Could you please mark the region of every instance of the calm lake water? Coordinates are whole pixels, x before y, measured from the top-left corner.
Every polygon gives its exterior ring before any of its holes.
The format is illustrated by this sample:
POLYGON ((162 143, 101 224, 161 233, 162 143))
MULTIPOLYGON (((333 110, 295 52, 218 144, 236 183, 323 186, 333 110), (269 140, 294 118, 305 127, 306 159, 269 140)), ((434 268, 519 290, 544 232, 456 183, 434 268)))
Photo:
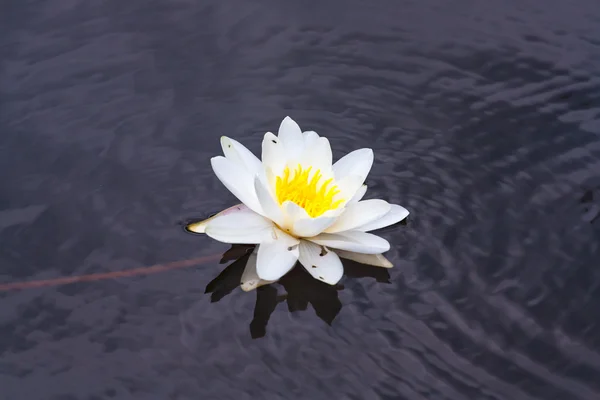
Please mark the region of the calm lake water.
POLYGON ((0 400, 197 399, 599 400, 600 396, 600 32, 600 9, 596 0, 397 1, 153 0, 6 0, 0 7, 0 284, 121 271, 205 257, 195 265, 157 273, 61 285, 0 291, 0 400), (330 137, 335 159, 356 148, 373 147, 376 161, 368 180, 368 198, 382 198, 410 209, 409 221, 381 232, 391 243, 392 271, 350 264, 338 288, 321 284, 297 268, 279 285, 244 294, 238 287, 245 248, 234 249, 218 262, 229 246, 182 230, 185 220, 204 217, 236 203, 213 174, 208 158, 221 153, 219 136, 230 135, 258 153, 264 131, 275 130, 287 114, 304 128, 330 137))

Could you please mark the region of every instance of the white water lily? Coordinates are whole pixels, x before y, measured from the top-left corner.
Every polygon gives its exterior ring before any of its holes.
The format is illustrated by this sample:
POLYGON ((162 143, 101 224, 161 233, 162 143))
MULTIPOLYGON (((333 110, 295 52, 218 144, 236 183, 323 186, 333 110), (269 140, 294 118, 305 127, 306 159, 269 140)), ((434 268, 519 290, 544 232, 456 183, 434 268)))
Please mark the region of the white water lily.
POLYGON ((265 134, 262 144, 262 161, 236 140, 226 137, 220 138, 224 156, 212 157, 211 163, 216 176, 242 203, 199 223, 192 224, 187 228, 198 233, 205 233, 213 239, 229 244, 258 244, 249 259, 242 278, 242 289, 249 290, 278 280, 293 268, 298 260, 314 278, 332 285, 336 284, 344 274, 340 257, 366 264, 388 268, 393 265, 381 254, 390 249, 389 241, 368 232, 394 224, 406 218, 409 213, 405 208, 379 199, 362 200, 367 188, 364 183, 373 163, 373 150, 365 148, 353 151, 333 164, 329 140, 312 131, 303 132, 295 121, 287 116, 282 122, 277 136, 270 132, 265 134))

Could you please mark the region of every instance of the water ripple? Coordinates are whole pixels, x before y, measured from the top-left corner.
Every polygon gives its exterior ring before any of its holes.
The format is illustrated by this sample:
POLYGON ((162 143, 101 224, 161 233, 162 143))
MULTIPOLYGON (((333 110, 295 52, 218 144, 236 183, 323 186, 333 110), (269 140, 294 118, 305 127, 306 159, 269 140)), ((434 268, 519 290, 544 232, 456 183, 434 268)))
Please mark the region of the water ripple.
MULTIPOLYGON (((37 1, 10 3, 0 17, 0 280, 4 282, 110 271, 189 258, 225 249, 208 238, 183 234, 177 222, 225 208, 235 201, 211 174, 208 159, 220 151, 218 137, 232 135, 258 153, 263 132, 275 129, 284 114, 331 138, 336 158, 358 147, 373 147, 377 158, 368 181, 369 195, 404 205, 412 212, 408 223, 381 232, 394 244, 389 256, 396 266, 386 277, 349 266, 341 287, 323 289, 304 282, 302 275, 284 285, 246 294, 221 283, 217 266, 118 280, 0 294, 0 384, 7 399, 109 398, 304 399, 595 399, 600 397, 600 329, 595 316, 600 308, 600 241, 600 42, 596 35, 600 16, 595 2, 586 0, 543 7, 535 1, 469 2, 364 2, 356 0, 323 4, 279 2, 106 1, 98 3, 72 0, 56 5, 37 1)), ((235 264, 222 275, 237 276, 235 264)))

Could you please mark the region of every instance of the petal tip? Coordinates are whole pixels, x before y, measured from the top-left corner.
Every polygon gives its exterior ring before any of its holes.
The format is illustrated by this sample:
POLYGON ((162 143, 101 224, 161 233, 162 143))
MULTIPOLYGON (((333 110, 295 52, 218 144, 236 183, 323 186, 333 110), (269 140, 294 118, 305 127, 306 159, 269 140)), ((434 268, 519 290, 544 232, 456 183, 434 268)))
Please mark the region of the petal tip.
POLYGON ((386 257, 381 254, 375 256, 380 263, 379 266, 388 269, 393 267, 394 266, 386 257))
POLYGON ((203 234, 205 233, 207 222, 206 220, 202 220, 204 221, 194 222, 189 224, 185 226, 186 230, 194 233, 203 234))
POLYGON ((244 292, 249 292, 256 289, 258 287, 257 282, 256 280, 249 280, 251 281, 241 282, 240 287, 244 292))
POLYGON ((215 156, 210 158, 211 164, 214 164, 216 162, 221 162, 218 160, 225 159, 225 157, 221 156, 215 156))
POLYGON ((260 279, 253 279, 245 282, 241 282, 240 287, 244 292, 249 292, 258 288, 262 286, 271 284, 277 282, 275 281, 268 281, 260 279))
POLYGON ((281 121, 278 133, 280 135, 284 132, 293 132, 293 133, 302 135, 302 132, 298 124, 295 120, 288 116, 287 116, 281 121))
POLYGON ((263 139, 263 146, 270 141, 276 141, 277 137, 273 132, 269 131, 265 133, 263 139))
POLYGON ((384 239, 382 240, 385 240, 386 244, 381 248, 383 249, 381 253, 384 253, 390 250, 391 249, 391 245, 390 245, 389 241, 388 241, 384 239))
POLYGON ((338 277, 332 279, 322 280, 325 283, 331 286, 334 286, 338 284, 341 280, 343 276, 343 274, 338 277))

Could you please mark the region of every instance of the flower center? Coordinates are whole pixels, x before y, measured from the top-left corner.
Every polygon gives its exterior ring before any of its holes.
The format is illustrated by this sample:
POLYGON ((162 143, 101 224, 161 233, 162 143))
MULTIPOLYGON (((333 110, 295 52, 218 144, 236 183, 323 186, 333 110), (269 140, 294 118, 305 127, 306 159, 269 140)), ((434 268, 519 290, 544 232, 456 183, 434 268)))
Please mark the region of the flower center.
POLYGON ((312 166, 307 169, 303 169, 299 164, 293 172, 286 166, 281 176, 276 177, 275 192, 278 202, 280 205, 286 201, 291 201, 304 209, 313 218, 317 217, 328 211, 339 207, 343 200, 334 200, 334 198, 340 191, 336 185, 332 184, 333 178, 321 182, 323 177, 319 169, 311 175, 312 166))

